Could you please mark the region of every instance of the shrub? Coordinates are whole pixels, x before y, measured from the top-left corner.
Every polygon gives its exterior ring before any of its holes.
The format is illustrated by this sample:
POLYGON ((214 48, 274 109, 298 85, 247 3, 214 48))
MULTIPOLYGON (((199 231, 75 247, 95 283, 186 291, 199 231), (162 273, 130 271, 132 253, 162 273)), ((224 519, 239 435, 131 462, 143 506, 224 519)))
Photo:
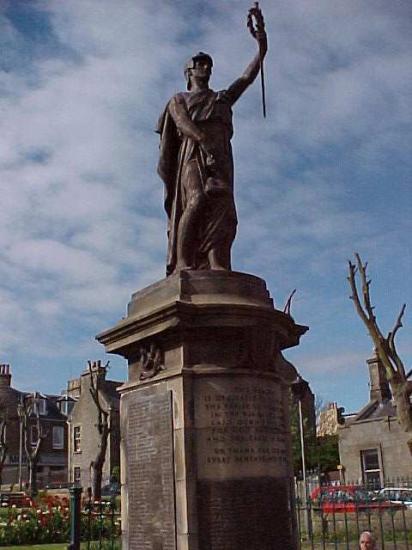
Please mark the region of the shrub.
POLYGON ((69 508, 60 506, 51 507, 41 507, 34 506, 27 508, 7 508, 7 517, 2 512, 0 527, 0 545, 12 545, 41 543, 64 542, 68 541, 70 523, 69 518, 69 508))

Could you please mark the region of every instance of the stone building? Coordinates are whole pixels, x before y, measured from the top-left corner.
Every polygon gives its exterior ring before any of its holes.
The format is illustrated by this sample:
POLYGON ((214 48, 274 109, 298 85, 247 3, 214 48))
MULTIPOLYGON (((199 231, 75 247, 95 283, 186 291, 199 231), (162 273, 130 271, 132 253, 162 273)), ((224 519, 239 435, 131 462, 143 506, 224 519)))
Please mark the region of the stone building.
POLYGON ((317 431, 317 437, 323 437, 337 434, 339 425, 343 422, 343 417, 344 407, 338 407, 336 402, 330 402, 319 414, 319 418, 316 433, 317 431))
POLYGON ((412 466, 406 443, 409 437, 406 433, 401 430, 396 417, 396 409, 385 374, 384 368, 376 355, 367 361, 370 377, 370 397, 368 402, 357 414, 345 419, 344 425, 339 427, 339 445, 340 457, 346 482, 357 482, 376 487, 383 487, 388 481, 393 480, 399 483, 399 478, 412 478, 412 466))
MULTIPOLYGON (((11 386, 12 375, 8 364, 0 364, 0 414, 6 414, 7 421, 6 430, 6 439, 7 453, 2 474, 2 483, 25 487, 28 477, 26 465, 27 462, 24 449, 21 423, 18 412, 18 408, 23 399, 36 399, 40 416, 41 428, 47 433, 40 450, 37 473, 38 488, 56 485, 66 482, 67 478, 67 417, 61 409, 60 400, 62 396, 54 395, 47 395, 37 392, 28 393, 19 391, 11 386)), ((37 441, 36 420, 34 414, 30 421, 31 425, 29 436, 30 442, 34 447, 37 441)))
POLYGON ((106 367, 102 366, 100 360, 92 363, 91 373, 88 368, 78 379, 70 380, 67 387, 67 396, 76 399, 73 409, 68 419, 69 433, 69 446, 68 455, 69 459, 68 474, 68 481, 86 487, 91 486, 91 465, 98 453, 100 442, 100 436, 97 428, 98 410, 90 392, 92 375, 95 385, 98 389, 102 407, 109 413, 109 424, 111 428, 103 470, 103 486, 109 482, 114 468, 120 468, 120 438, 119 407, 120 401, 117 389, 123 382, 106 380, 106 367))

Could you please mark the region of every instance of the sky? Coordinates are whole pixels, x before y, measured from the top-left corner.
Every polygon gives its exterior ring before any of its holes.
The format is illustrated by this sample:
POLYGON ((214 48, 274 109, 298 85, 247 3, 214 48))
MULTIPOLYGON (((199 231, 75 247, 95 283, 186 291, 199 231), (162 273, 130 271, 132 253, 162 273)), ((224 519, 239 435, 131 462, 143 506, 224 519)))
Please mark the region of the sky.
MULTIPOLYGON (((241 75, 257 48, 245 24, 249 3, 243 0, 0 0, 0 363, 10 363, 15 388, 57 394, 84 369, 88 359, 110 361, 112 379, 125 380, 127 370, 123 358, 106 355, 94 336, 118 322, 124 315, 132 293, 164 277, 166 249, 166 218, 163 208, 163 185, 157 174, 158 136, 153 130, 169 97, 185 88, 183 69, 186 59, 199 50, 209 52, 214 60, 211 88, 223 89, 241 75)), ((311 327, 298 347, 285 352, 322 402, 336 401, 349 412, 357 410, 368 400, 368 376, 366 362, 373 352, 371 342, 348 297, 347 262, 356 251, 368 262, 377 317, 384 333, 391 329, 403 302, 411 303, 411 243, 412 196, 411 189, 412 5, 409 0, 287 0, 261 1, 270 45, 265 62, 267 118, 263 120, 258 79, 234 107, 235 196, 240 223, 232 252, 233 270, 257 275, 265 280, 277 307, 282 309, 292 289, 297 289, 291 311, 296 322, 311 327)), ((397 342, 400 355, 410 369, 412 356, 411 309, 407 309, 397 342)))

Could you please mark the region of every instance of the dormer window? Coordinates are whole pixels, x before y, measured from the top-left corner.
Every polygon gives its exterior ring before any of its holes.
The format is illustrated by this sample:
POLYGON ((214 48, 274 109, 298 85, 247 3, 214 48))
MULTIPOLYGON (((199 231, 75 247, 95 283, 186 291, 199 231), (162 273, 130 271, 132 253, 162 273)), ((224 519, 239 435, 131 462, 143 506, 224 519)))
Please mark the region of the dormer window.
POLYGON ((74 401, 71 399, 66 397, 66 398, 61 399, 59 402, 59 409, 62 414, 66 416, 69 416, 72 410, 74 405, 74 401))
POLYGON ((47 404, 46 399, 40 398, 39 398, 36 403, 37 403, 37 408, 39 415, 45 415, 47 412, 47 404))

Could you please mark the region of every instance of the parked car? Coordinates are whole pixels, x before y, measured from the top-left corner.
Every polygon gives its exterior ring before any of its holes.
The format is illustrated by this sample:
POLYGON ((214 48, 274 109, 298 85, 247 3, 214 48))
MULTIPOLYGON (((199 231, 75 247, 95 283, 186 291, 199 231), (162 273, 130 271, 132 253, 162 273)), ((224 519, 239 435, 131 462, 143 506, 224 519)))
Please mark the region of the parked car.
POLYGON ((412 508, 412 488, 388 488, 390 487, 381 489, 378 493, 379 497, 389 501, 394 504, 404 504, 408 508, 412 508))
POLYGON ((326 513, 343 513, 360 512, 375 509, 384 510, 402 508, 404 504, 398 503, 393 503, 385 497, 381 497, 357 485, 337 485, 335 486, 324 486, 315 488, 311 495, 314 509, 326 513))

